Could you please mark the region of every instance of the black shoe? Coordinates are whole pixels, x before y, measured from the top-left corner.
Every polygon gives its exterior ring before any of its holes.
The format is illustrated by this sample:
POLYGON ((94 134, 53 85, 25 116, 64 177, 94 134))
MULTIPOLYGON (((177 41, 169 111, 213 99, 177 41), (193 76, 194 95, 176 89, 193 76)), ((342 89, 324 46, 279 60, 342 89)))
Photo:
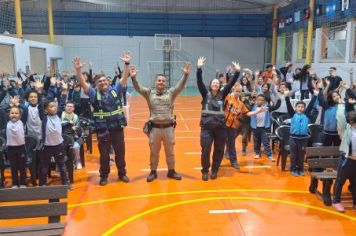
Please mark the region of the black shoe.
POLYGON ((212 179, 216 179, 217 177, 217 172, 212 172, 210 178, 212 179))
POLYGON ((237 162, 233 162, 232 164, 231 162, 231 166, 235 169, 240 169, 240 167, 238 163, 237 162))
POLYGON ((174 169, 172 169, 168 171, 167 177, 170 178, 177 180, 181 180, 182 179, 181 175, 177 173, 174 169))
POLYGON ((100 178, 99 184, 100 186, 104 186, 107 185, 108 181, 107 182, 107 178, 100 178))
POLYGON ((208 181, 209 177, 208 173, 203 173, 202 176, 202 180, 204 181, 208 181))
POLYGON ((157 178, 157 171, 155 170, 151 170, 151 171, 146 180, 148 181, 146 182, 151 182, 155 179, 157 178))
POLYGON ((130 181, 128 177, 129 176, 124 175, 123 176, 119 176, 119 180, 120 180, 125 183, 128 183, 130 181))

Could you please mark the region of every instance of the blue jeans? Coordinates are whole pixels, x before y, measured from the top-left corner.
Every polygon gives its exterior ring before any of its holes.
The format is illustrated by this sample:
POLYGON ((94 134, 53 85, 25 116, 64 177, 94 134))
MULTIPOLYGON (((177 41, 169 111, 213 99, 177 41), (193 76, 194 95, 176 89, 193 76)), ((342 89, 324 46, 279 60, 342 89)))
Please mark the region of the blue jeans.
POLYGON ((356 205, 356 160, 354 160, 346 158, 344 154, 342 154, 342 155, 339 162, 337 173, 337 177, 334 185, 333 198, 333 203, 340 203, 341 201, 341 195, 343 186, 348 178, 350 181, 351 191, 353 199, 353 204, 356 205))
POLYGON ((269 138, 267 134, 266 129, 263 127, 258 127, 255 129, 253 129, 254 148, 254 151, 256 155, 261 155, 261 142, 263 143, 267 156, 272 156, 272 153, 269 142, 269 138))

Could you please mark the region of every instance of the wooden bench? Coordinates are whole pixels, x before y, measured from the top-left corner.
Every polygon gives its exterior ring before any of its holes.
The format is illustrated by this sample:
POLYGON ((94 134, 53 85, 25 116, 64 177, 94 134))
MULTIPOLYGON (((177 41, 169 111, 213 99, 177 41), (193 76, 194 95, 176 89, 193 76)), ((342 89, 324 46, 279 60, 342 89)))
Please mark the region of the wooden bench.
POLYGON ((67 186, 47 186, 45 187, 35 187, 15 189, 0 189, 0 219, 18 219, 27 218, 48 217, 48 224, 33 225, 27 226, 0 227, 0 235, 18 235, 25 236, 29 235, 33 236, 50 235, 61 235, 64 230, 65 224, 60 222, 60 216, 64 216, 67 215, 67 202, 60 202, 60 199, 64 199, 67 198, 67 186), (31 203, 27 204, 20 203, 19 205, 15 203, 21 201, 31 201, 31 203), (45 204, 43 200, 49 200, 45 204), (42 202, 34 202, 32 201, 42 201, 42 202))
POLYGON ((338 168, 340 154, 339 147, 323 147, 306 147, 306 155, 311 177, 311 181, 309 189, 310 192, 315 194, 322 199, 325 205, 329 206, 332 204, 331 197, 331 188, 334 180, 337 176, 337 166, 338 168), (323 183, 322 190, 322 194, 317 188, 319 179, 323 183))

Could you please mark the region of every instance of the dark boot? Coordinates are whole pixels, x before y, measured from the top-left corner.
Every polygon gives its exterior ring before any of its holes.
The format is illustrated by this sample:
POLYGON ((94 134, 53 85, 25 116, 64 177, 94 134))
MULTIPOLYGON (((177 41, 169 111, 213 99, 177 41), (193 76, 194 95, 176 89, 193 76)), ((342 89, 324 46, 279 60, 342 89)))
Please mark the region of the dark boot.
POLYGON ((151 182, 155 179, 157 178, 157 171, 155 170, 151 170, 151 171, 146 180, 148 181, 146 182, 151 182))
POLYGON ((168 170, 168 172, 167 177, 170 178, 177 180, 181 180, 182 179, 181 175, 180 175, 173 169, 172 169, 168 170))

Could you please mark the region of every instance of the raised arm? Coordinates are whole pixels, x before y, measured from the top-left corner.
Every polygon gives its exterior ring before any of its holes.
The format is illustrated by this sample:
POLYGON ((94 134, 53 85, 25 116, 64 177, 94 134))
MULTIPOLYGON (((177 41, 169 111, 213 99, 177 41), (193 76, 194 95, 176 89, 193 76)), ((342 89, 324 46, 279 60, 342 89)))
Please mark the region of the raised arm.
POLYGON ((232 64, 235 71, 233 78, 230 80, 224 88, 222 92, 223 98, 225 98, 229 93, 236 82, 237 81, 240 74, 240 64, 238 62, 234 61, 233 60, 232 64))
POLYGON ((123 69, 122 77, 120 79, 120 83, 121 87, 125 87, 126 86, 128 77, 129 77, 130 71, 129 64, 130 66, 131 55, 129 51, 125 51, 123 55, 120 59, 124 62, 124 71, 123 69))
POLYGON ((172 96, 173 100, 177 97, 179 93, 183 90, 185 86, 191 72, 191 69, 192 67, 190 62, 186 62, 181 69, 183 73, 183 75, 181 79, 178 84, 174 87, 172 92, 173 92, 172 96))
POLYGON ((198 88, 203 98, 203 100, 206 96, 208 92, 203 81, 202 72, 202 67, 205 65, 206 59, 205 57, 200 57, 198 58, 197 67, 197 75, 196 73, 197 78, 197 82, 198 88))
POLYGON ((319 91, 315 90, 312 98, 307 107, 306 108, 305 113, 309 118, 309 114, 310 115, 313 108, 314 104, 315 103, 317 99, 318 92, 319 91))
POLYGON ((130 67, 130 74, 134 88, 137 92, 147 99, 149 95, 150 89, 144 87, 139 84, 136 78, 137 74, 137 71, 135 66, 133 65, 131 66, 130 67))
POLYGON ((291 118, 292 117, 293 117, 295 113, 295 111, 291 104, 290 99, 289 95, 288 97, 287 95, 285 98, 288 112, 291 118))
POLYGON ((85 80, 82 74, 82 68, 84 65, 84 63, 81 63, 80 58, 77 57, 73 59, 73 64, 76 71, 76 75, 79 80, 79 82, 85 93, 89 93, 89 90, 90 86, 85 80))

